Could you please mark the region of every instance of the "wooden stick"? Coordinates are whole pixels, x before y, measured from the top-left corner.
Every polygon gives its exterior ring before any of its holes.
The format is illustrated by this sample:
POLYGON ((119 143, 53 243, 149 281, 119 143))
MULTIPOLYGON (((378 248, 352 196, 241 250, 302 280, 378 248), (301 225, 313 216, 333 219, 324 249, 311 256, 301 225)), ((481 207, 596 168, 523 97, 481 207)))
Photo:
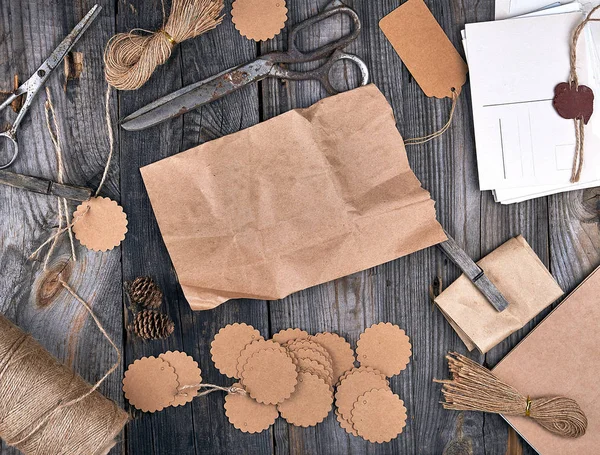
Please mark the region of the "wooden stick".
POLYGON ((479 290, 498 312, 502 311, 508 307, 508 303, 504 297, 494 284, 489 279, 484 272, 466 253, 446 231, 445 233, 448 240, 439 244, 440 249, 454 262, 469 279, 479 290))
POLYGON ((92 195, 92 190, 88 188, 58 183, 47 179, 19 174, 14 173, 4 170, 0 170, 0 184, 2 184, 41 194, 52 195, 74 201, 81 202, 88 200, 92 195))

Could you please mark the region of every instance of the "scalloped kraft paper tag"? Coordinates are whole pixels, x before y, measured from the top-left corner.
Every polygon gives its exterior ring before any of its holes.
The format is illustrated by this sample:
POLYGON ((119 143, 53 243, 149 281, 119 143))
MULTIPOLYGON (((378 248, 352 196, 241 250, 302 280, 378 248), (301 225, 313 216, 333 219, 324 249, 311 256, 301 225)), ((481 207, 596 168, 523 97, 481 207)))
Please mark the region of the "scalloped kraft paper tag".
POLYGON ((396 51, 409 71, 427 96, 436 98, 453 97, 452 88, 459 94, 465 82, 468 69, 467 65, 436 20, 428 8, 422 0, 408 0, 381 20, 379 26, 396 51))
POLYGON ((243 323, 234 323, 222 328, 215 336, 211 344, 211 356, 216 368, 223 374, 232 378, 239 378, 237 370, 238 359, 243 349, 249 344, 256 340, 263 339, 259 331, 250 325, 243 323))
POLYGON ((360 436, 370 442, 377 443, 381 443, 388 442, 397 437, 403 430, 406 425, 407 412, 403 402, 398 396, 388 389, 375 389, 367 392, 358 398, 353 407, 351 420, 354 428, 360 436))
POLYGON ((242 373, 241 383, 251 397, 260 403, 269 404, 276 404, 288 399, 294 392, 296 388, 298 375, 296 367, 288 355, 278 350, 270 349, 265 349, 254 354, 248 359, 242 373))
POLYGON ((169 351, 159 355, 159 358, 167 362, 173 368, 178 377, 179 386, 178 393, 171 404, 173 406, 182 406, 193 400, 199 390, 200 386, 182 390, 182 387, 199 385, 202 381, 201 372, 197 362, 190 356, 183 352, 177 351, 169 351))
POLYGON ((111 250, 119 245, 124 239, 127 232, 127 218, 121 206, 111 199, 102 197, 94 197, 79 204, 73 215, 73 225, 72 229, 76 237, 82 245, 91 250, 100 252, 111 250))
POLYGON ((324 347, 329 353, 332 359, 333 377, 333 384, 337 383, 342 374, 354 367, 355 358, 354 351, 349 343, 342 337, 334 333, 325 332, 315 335, 312 339, 324 347))
MULTIPOLYGON (((270 405, 259 403, 247 395, 235 393, 229 393, 225 397, 224 409, 230 423, 236 428, 247 433, 258 433, 267 429, 274 424, 279 414, 275 405, 270 405)), ((231 387, 242 387, 240 383, 236 383, 231 387)))
POLYGON ((131 405, 144 412, 152 412, 160 411, 172 404, 178 393, 179 386, 178 377, 173 367, 166 361, 160 358, 150 357, 145 357, 136 360, 130 365, 125 373, 123 381, 123 391, 125 396, 131 405))
POLYGON ((232 7, 232 21, 240 34, 251 40, 260 41, 271 39, 278 35, 284 27, 287 20, 287 9, 285 0, 235 0, 232 7))
POLYGON ((398 374, 406 368, 412 354, 410 340, 403 330, 396 325, 381 322, 383 323, 375 324, 368 328, 361 334, 357 343, 356 351, 358 360, 362 366, 369 366, 378 370, 388 377, 398 374))
POLYGON ((296 426, 307 427, 314 426, 323 421, 332 409, 333 397, 332 393, 328 384, 317 376, 306 372, 298 373, 298 383, 295 391, 290 398, 279 404, 277 408, 286 421, 296 426))

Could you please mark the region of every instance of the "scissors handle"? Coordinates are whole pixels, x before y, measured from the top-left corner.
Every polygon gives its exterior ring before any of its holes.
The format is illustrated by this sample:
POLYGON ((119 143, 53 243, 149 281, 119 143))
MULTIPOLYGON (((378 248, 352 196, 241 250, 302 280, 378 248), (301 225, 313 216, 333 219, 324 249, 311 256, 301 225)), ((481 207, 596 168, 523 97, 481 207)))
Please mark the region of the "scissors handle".
POLYGON ((4 132, 0 133, 0 160, 7 159, 4 157, 8 157, 8 161, 0 162, 0 169, 4 169, 12 165, 16 159, 18 155, 19 151, 18 145, 16 137, 16 130, 14 127, 10 127, 10 129, 4 132), (5 152, 1 152, 4 150, 5 152))
POLYGON ((267 55, 275 62, 280 63, 298 63, 314 61, 325 58, 332 54, 336 50, 343 49, 357 38, 361 31, 361 24, 359 16, 352 8, 345 6, 338 6, 327 9, 321 13, 293 26, 289 31, 287 52, 275 52, 267 55), (350 33, 334 41, 319 47, 311 51, 304 52, 299 49, 296 44, 296 40, 300 32, 315 25, 324 20, 337 15, 344 15, 349 17, 352 22, 352 29, 350 33))
POLYGON ((369 79, 369 71, 365 62, 355 55, 346 53, 337 49, 324 64, 314 70, 304 71, 293 71, 275 64, 271 72, 270 77, 274 77, 291 80, 319 80, 330 95, 334 95, 340 92, 331 82, 331 70, 335 64, 341 61, 348 60, 357 66, 361 74, 360 86, 368 85, 369 79))

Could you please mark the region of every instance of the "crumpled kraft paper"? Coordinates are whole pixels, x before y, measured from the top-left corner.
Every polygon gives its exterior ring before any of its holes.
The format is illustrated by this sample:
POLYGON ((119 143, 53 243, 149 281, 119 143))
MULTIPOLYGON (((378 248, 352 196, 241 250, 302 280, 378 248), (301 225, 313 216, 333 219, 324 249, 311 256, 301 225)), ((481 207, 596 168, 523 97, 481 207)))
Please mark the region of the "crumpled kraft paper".
POLYGON ((511 239, 490 253, 477 263, 510 304, 504 311, 498 312, 464 274, 462 275, 436 298, 435 302, 470 352, 475 348, 484 354, 513 333, 523 327, 541 311, 563 295, 562 290, 536 254, 521 235, 511 239))
POLYGON ((250 128, 210 142, 142 168, 141 172, 163 237, 187 299, 194 310, 207 310, 233 298, 280 299, 294 292, 378 265, 441 242, 447 239, 435 217, 434 202, 410 169, 403 141, 395 125, 392 109, 376 86, 369 85, 325 99, 306 109, 293 110, 250 128))

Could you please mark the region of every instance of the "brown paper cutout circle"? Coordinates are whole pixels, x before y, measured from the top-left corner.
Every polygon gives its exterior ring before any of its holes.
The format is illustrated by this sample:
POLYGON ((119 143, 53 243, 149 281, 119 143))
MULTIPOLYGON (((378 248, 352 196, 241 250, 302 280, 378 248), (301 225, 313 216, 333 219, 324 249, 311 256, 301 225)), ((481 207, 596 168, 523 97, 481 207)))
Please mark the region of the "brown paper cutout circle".
POLYGON ((332 379, 329 373, 323 365, 315 360, 304 358, 292 357, 294 363, 298 368, 298 370, 304 369, 311 370, 310 372, 319 376, 323 378, 328 385, 332 385, 332 379))
POLYGON ((79 204, 73 215, 73 225, 72 229, 75 236, 83 246, 94 251, 108 251, 119 245, 124 239, 127 232, 127 217, 120 205, 108 198, 100 197, 94 197, 79 204))
POLYGON ((403 330, 389 322, 376 324, 368 328, 361 334, 357 343, 357 358, 361 365, 372 367, 380 371, 388 377, 398 374, 406 368, 411 356, 411 345, 410 340, 403 330))
POLYGON ((287 20, 287 10, 285 0, 235 0, 232 6, 232 21, 240 34, 251 40, 259 41, 263 41, 274 38, 284 27, 287 20))
POLYGON ((237 363, 241 352, 245 346, 258 339, 263 339, 259 332, 251 326, 244 323, 234 323, 220 329, 214 338, 211 344, 211 356, 216 368, 223 374, 232 378, 239 378, 237 372, 237 363))
POLYGON ((287 350, 278 343, 276 341, 270 340, 259 339, 252 342, 244 347, 239 356, 237 363, 237 378, 241 377, 242 372, 245 365, 247 361, 253 354, 262 350, 269 349, 275 349, 287 354, 287 350))
POLYGON ((298 328, 291 328, 282 330, 275 334, 272 338, 275 341, 283 345, 288 342, 301 339, 307 339, 311 336, 307 332, 298 328))
POLYGON ((281 415, 287 422, 296 426, 307 427, 314 426, 323 421, 332 409, 333 397, 329 385, 317 376, 305 372, 298 374, 298 383, 295 391, 290 398, 277 405, 277 407, 281 415))
POLYGON ((398 436, 406 425, 407 412, 403 401, 389 389, 380 389, 367 392, 357 399, 353 407, 351 421, 358 434, 369 442, 381 443, 390 441, 398 436))
POLYGON ((340 378, 338 382, 338 384, 348 376, 355 373, 355 372, 362 371, 374 372, 375 373, 383 379, 385 379, 389 386, 389 381, 387 380, 387 376, 386 376, 378 370, 375 369, 371 367, 363 366, 359 366, 361 367, 355 367, 350 370, 346 371, 340 378))
POLYGON ((136 360, 130 365, 125 373, 123 381, 123 391, 130 404, 136 408, 145 412, 151 412, 160 411, 171 404, 178 393, 179 383, 174 368, 162 359, 153 357, 144 357, 144 358, 136 360))
POLYGON ((357 432, 350 421, 346 420, 342 417, 341 416, 338 410, 336 408, 335 412, 336 418, 341 427, 342 428, 348 433, 353 435, 354 436, 358 436, 357 432))
POLYGON ((253 354, 248 360, 243 370, 241 383, 252 398, 256 399, 259 403, 270 404, 277 404, 289 398, 296 388, 298 374, 295 366, 289 356, 277 350, 270 349, 266 349, 253 354))
MULTIPOLYGON (((290 355, 297 365, 302 365, 307 363, 303 361, 309 361, 314 362, 318 365, 327 373, 328 378, 328 383, 331 384, 333 383, 333 370, 330 362, 319 352, 315 351, 311 349, 300 349, 296 351, 290 351, 290 355)), ((312 365, 305 365, 311 367, 315 367, 312 365)))
POLYGON ((327 360, 327 363, 332 364, 332 359, 328 351, 321 345, 317 342, 312 340, 312 336, 310 339, 301 339, 295 340, 290 342, 286 345, 290 351, 296 351, 300 349, 310 349, 318 352, 324 356, 327 360))
MULTIPOLYGON (((247 395, 236 393, 228 393, 225 398, 224 409, 229 422, 236 428, 243 432, 252 433, 258 433, 267 429, 273 425, 279 414, 275 405, 270 405, 259 403, 247 395)), ((241 388, 241 384, 237 383, 231 386, 241 388)))
POLYGON ((196 387, 182 390, 183 387, 196 385, 202 382, 201 371, 197 362, 190 356, 183 352, 175 351, 169 351, 159 355, 159 358, 167 362, 175 371, 177 375, 179 384, 178 394, 174 399, 171 405, 176 407, 184 405, 192 401, 199 391, 200 387, 196 387))
POLYGON ((390 389, 387 380, 382 378, 377 374, 373 372, 363 371, 357 371, 344 379, 338 387, 335 395, 336 405, 341 416, 346 420, 350 420, 353 406, 357 399, 366 392, 375 389, 390 389))
POLYGON ((342 337, 333 333, 319 333, 313 337, 313 340, 322 345, 329 353, 332 359, 333 379, 333 383, 337 383, 342 374, 354 367, 355 358, 354 351, 349 343, 342 337))

